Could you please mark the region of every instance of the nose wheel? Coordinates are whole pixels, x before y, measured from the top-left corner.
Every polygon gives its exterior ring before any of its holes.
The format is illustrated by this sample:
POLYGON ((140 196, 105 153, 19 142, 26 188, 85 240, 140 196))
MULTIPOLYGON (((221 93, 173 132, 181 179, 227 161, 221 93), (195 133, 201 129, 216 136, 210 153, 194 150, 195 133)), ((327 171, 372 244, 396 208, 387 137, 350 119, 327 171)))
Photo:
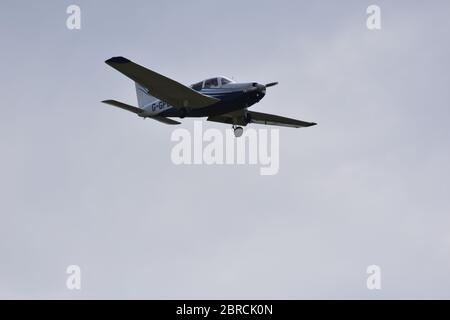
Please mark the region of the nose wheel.
POLYGON ((234 134, 236 138, 241 137, 243 135, 243 131, 244 131, 242 127, 234 125, 233 126, 234 134))

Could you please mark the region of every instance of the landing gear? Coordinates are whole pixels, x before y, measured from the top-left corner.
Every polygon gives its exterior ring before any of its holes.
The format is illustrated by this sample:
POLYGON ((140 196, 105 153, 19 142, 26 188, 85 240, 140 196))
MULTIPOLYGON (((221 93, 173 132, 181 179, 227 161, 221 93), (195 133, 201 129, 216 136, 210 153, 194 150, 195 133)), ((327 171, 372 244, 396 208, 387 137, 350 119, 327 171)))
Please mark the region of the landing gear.
POLYGON ((185 118, 188 112, 189 111, 185 108, 181 108, 180 111, 181 115, 180 113, 180 118, 185 118))
POLYGON ((234 134, 236 138, 241 137, 243 134, 243 128, 239 126, 233 125, 234 134))

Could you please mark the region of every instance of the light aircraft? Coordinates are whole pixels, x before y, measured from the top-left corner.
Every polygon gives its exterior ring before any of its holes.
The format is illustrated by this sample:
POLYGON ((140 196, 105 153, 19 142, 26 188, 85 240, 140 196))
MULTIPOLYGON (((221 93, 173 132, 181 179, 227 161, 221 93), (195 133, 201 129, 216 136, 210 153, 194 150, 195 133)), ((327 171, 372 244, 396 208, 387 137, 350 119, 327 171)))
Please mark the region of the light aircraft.
POLYGON ((266 88, 279 84, 275 82, 263 85, 256 82, 244 83, 238 83, 226 77, 214 77, 194 84, 189 87, 141 66, 123 57, 114 57, 105 61, 108 65, 117 70, 135 82, 138 104, 138 108, 115 100, 106 100, 101 102, 135 113, 140 117, 153 119, 169 125, 176 125, 181 123, 169 118, 174 117, 182 118, 189 117, 208 117, 207 120, 222 123, 231 124, 236 137, 242 136, 243 132, 242 126, 252 123, 300 128, 314 126, 316 123, 297 120, 248 110, 249 107, 259 102, 266 95, 266 88))

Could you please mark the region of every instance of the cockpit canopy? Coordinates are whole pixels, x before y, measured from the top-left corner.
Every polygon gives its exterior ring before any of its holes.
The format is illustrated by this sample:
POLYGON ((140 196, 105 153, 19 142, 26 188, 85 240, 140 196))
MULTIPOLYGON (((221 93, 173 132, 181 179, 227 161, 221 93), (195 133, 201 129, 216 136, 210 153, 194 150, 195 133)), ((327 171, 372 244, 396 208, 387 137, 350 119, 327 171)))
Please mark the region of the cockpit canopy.
POLYGON ((202 81, 191 86, 191 88, 197 91, 199 91, 203 89, 214 88, 220 88, 225 86, 230 83, 233 83, 234 81, 228 78, 224 77, 214 77, 216 78, 212 78, 202 81))

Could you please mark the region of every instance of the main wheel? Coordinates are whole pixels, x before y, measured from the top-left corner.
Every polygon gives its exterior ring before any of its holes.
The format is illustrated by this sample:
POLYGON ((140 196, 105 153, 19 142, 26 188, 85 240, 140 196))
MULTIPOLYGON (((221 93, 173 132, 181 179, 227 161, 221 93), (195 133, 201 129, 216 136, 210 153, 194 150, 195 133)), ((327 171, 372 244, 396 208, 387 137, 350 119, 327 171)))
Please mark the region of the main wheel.
POLYGON ((235 127, 234 130, 234 134, 236 138, 241 137, 243 135, 243 131, 244 131, 242 127, 235 127))
POLYGON ((180 118, 185 118, 187 114, 187 109, 185 108, 181 108, 180 111, 181 115, 180 113, 180 118))

